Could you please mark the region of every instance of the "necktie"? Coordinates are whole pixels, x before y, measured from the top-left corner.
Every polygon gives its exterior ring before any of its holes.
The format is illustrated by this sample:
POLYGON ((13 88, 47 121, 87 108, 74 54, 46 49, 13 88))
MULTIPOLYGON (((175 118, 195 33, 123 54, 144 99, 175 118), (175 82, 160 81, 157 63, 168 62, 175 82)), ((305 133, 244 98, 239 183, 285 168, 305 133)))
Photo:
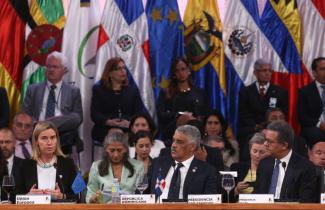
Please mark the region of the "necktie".
POLYGON ((276 162, 272 175, 271 182, 269 189, 269 194, 275 194, 276 191, 277 181, 278 183, 279 169, 281 161, 277 159, 276 162))
POLYGON ((261 99, 263 99, 265 95, 265 87, 264 86, 260 86, 259 89, 259 94, 261 99))
POLYGON ((323 108, 323 114, 322 112, 323 117, 323 121, 325 121, 325 85, 321 85, 322 91, 321 97, 323 108))
POLYGON ((184 166, 183 165, 182 163, 177 163, 177 165, 173 175, 171 181, 168 194, 168 199, 179 199, 179 194, 180 190, 181 180, 180 168, 184 166))
POLYGON ((22 150, 23 156, 24 154, 25 159, 29 159, 30 157, 30 155, 25 145, 26 143, 27 142, 24 142, 20 143, 22 150))
POLYGON ((47 102, 46 111, 45 119, 49 118, 54 116, 55 112, 56 99, 55 98, 55 91, 56 87, 57 86, 53 85, 50 87, 50 91, 49 93, 47 102))

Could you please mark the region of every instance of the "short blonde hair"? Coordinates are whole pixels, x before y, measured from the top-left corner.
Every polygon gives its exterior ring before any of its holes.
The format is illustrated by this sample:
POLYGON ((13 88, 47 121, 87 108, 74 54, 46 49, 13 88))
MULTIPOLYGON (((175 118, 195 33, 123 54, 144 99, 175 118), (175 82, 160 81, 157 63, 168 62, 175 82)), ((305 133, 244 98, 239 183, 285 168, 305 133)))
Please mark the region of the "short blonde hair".
POLYGON ((37 143, 38 138, 41 133, 46 130, 50 129, 54 130, 56 135, 57 141, 55 153, 56 156, 61 156, 65 157, 65 156, 61 149, 60 142, 59 133, 56 127, 52 122, 48 121, 41 121, 43 122, 38 122, 36 125, 32 135, 32 159, 36 160, 39 159, 40 155, 40 151, 38 146, 37 143))

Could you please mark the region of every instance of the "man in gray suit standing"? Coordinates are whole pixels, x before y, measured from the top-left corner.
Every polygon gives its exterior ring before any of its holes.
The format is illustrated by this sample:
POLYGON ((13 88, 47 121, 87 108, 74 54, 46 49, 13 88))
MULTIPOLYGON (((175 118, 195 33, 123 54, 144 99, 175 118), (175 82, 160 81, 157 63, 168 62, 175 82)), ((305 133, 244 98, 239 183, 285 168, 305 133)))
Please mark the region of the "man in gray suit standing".
POLYGON ((67 70, 67 60, 64 54, 55 51, 48 55, 46 62, 46 69, 45 73, 46 81, 38 84, 33 84, 28 87, 23 105, 23 111, 31 115, 35 119, 39 121, 47 120, 53 122, 58 128, 60 135, 61 146, 65 153, 71 153, 71 147, 79 137, 77 130, 83 119, 83 115, 80 91, 78 88, 66 83, 62 79, 67 70))

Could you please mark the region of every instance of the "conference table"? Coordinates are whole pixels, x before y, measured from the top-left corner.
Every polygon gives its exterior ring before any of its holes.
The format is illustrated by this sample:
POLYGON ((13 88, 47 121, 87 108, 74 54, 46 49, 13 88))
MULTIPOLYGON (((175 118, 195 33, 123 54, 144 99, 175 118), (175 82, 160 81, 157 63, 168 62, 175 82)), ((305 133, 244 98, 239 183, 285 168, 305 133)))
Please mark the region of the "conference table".
POLYGON ((1 204, 0 207, 1 210, 30 210, 28 209, 37 210, 103 210, 107 209, 112 210, 176 210, 198 210, 202 209, 207 210, 262 210, 266 209, 279 210, 325 210, 325 204, 310 204, 288 203, 262 204, 243 204, 235 203, 233 204, 195 204, 143 204, 139 205, 131 204, 60 204, 38 205, 13 205, 1 204))

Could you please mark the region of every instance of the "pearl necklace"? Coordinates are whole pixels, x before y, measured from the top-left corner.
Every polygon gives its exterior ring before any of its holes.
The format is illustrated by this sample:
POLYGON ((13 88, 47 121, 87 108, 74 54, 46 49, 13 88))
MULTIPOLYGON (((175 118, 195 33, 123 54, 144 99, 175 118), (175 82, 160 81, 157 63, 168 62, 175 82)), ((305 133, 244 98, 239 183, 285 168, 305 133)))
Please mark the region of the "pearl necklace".
POLYGON ((51 160, 50 162, 46 163, 45 163, 40 159, 37 160, 37 163, 40 167, 45 168, 49 168, 53 166, 57 161, 57 159, 55 155, 51 160))

